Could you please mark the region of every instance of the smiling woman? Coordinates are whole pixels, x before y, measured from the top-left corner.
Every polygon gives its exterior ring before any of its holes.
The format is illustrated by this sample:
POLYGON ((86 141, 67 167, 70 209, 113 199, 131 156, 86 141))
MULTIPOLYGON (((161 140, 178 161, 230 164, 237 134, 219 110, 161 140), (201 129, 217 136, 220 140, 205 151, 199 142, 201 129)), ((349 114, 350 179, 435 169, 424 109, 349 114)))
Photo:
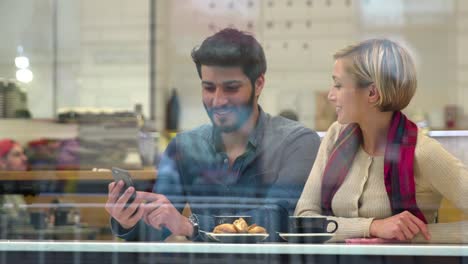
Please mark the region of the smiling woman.
POLYGON ((339 223, 334 241, 342 241, 349 238, 362 237, 376 237, 388 240, 451 243, 466 243, 467 230, 462 223, 444 224, 434 224, 437 210, 443 197, 454 203, 458 208, 467 212, 468 170, 462 163, 450 154, 435 140, 427 136, 410 120, 401 111, 410 101, 416 89, 416 71, 412 60, 407 51, 395 42, 385 39, 371 39, 348 47, 336 53, 333 74, 334 85, 330 90, 328 98, 335 106, 338 117, 337 121, 329 128, 326 135, 322 141, 316 161, 297 206, 295 213, 300 216, 313 215, 326 215, 339 223))

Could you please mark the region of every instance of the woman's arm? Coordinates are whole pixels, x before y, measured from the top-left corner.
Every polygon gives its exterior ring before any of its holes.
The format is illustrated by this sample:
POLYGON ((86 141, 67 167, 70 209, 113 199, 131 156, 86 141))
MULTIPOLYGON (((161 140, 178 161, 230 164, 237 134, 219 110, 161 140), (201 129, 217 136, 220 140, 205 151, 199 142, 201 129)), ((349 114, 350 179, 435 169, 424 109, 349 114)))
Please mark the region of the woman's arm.
MULTIPOLYGON (((443 148, 441 144, 432 138, 424 138, 425 142, 417 151, 416 156, 418 169, 422 177, 429 181, 433 189, 455 205, 459 209, 468 215, 468 171, 466 166, 460 161, 443 148)), ((430 242, 435 243, 468 243, 468 221, 463 222, 430 224, 429 223, 428 228, 431 234, 431 238, 430 242)), ((413 240, 413 242, 427 242, 418 234, 413 240)))
POLYGON ((455 205, 459 209, 468 215, 468 171, 466 166, 459 160, 443 148, 441 144, 432 138, 424 138, 423 145, 419 148, 417 148, 416 157, 416 168, 422 177, 428 181, 431 185, 433 190, 439 193, 444 197, 455 205))

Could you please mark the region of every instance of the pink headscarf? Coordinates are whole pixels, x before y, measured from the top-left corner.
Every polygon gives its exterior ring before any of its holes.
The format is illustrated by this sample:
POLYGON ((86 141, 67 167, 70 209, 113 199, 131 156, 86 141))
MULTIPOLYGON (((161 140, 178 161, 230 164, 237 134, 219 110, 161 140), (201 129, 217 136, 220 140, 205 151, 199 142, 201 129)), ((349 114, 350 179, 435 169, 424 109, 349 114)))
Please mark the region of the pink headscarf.
POLYGON ((4 140, 0 140, 0 158, 2 158, 6 156, 10 151, 17 143, 14 141, 10 139, 2 139, 4 140))

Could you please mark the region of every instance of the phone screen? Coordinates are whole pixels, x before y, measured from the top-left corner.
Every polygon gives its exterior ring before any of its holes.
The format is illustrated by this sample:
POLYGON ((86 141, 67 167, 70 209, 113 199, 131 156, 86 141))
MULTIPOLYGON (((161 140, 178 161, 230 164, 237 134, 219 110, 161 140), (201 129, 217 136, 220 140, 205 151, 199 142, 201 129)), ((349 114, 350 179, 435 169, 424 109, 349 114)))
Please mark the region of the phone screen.
MULTIPOLYGON (((129 172, 126 170, 114 167, 112 169, 112 175, 116 183, 117 182, 121 180, 125 183, 125 184, 121 191, 120 195, 122 195, 129 187, 134 186, 132 179, 129 172)), ((126 205, 127 208, 129 204, 133 202, 136 197, 136 190, 129 199, 126 205)))

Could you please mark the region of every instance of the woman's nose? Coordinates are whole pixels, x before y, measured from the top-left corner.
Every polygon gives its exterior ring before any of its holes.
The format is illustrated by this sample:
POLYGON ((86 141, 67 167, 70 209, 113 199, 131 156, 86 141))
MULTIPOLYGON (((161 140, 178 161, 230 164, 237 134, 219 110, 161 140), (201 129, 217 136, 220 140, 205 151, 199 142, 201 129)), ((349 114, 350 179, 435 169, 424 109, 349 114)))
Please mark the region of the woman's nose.
POLYGON ((335 100, 335 96, 332 89, 328 92, 327 100, 328 99, 330 101, 334 101, 335 100))

